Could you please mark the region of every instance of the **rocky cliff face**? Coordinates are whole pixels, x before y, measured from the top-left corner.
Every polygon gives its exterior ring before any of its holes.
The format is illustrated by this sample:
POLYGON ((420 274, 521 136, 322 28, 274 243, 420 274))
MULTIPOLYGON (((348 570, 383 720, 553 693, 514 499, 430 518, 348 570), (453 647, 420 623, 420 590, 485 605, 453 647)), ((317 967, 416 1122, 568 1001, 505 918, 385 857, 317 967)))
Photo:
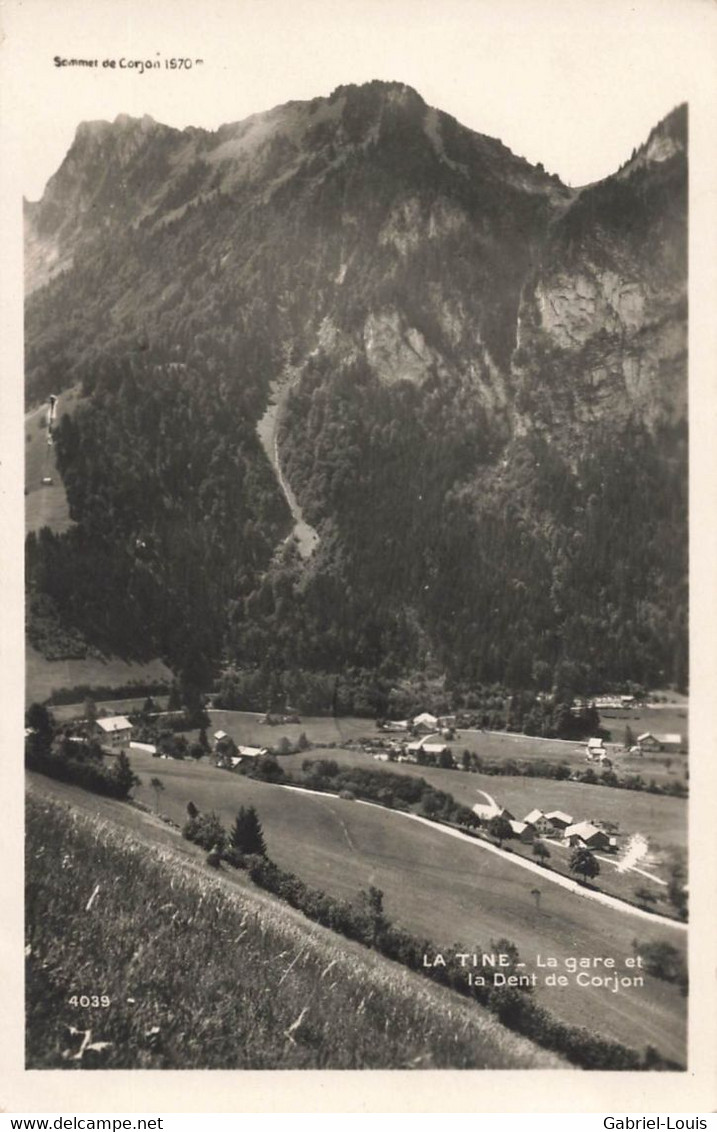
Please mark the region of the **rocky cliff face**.
POLYGON ((517 422, 523 430, 534 424, 559 434, 605 417, 619 424, 634 416, 654 429, 660 423, 686 419, 687 283, 687 177, 686 172, 687 114, 684 106, 674 112, 653 131, 645 145, 614 176, 581 191, 551 227, 536 268, 525 285, 519 316, 518 348, 513 360, 518 405, 517 422))

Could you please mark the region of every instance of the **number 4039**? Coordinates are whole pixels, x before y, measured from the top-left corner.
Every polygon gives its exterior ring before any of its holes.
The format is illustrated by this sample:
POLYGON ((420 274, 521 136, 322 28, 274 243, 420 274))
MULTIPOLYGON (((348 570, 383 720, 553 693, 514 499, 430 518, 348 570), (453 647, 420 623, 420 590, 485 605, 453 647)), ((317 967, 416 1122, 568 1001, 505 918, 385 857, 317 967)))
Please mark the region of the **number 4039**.
POLYGON ((109 995, 75 995, 69 998, 69 1005, 74 1007, 89 1008, 94 1008, 109 1007, 111 1002, 109 995))

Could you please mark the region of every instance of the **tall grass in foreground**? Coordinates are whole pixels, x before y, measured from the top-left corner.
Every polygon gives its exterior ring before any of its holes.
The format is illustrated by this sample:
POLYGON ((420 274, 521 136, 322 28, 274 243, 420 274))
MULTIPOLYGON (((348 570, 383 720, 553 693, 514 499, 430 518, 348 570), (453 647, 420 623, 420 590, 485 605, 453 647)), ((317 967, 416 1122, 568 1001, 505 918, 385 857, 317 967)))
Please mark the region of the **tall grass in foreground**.
POLYGON ((110 825, 55 803, 29 798, 26 848, 27 1068, 538 1068, 563 1066, 559 1059, 506 1030, 484 1011, 368 952, 335 944, 326 931, 305 925, 250 894, 238 894, 170 851, 155 851, 110 825), (91 1006, 94 996, 108 996, 109 1006, 91 1006))

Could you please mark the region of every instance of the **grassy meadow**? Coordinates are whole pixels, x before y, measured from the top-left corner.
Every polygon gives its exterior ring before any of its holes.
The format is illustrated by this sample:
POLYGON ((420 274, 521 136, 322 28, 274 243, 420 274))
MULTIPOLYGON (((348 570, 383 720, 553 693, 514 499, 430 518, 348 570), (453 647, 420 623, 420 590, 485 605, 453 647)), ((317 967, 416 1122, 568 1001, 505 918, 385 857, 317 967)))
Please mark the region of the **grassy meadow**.
MULTIPOLYGON (((26 648, 26 704, 45 701, 54 691, 81 685, 104 687, 121 686, 136 681, 152 682, 172 679, 172 673, 161 660, 156 659, 145 662, 133 662, 114 657, 88 656, 82 659, 48 660, 37 650, 27 643, 26 648)), ((58 723, 84 715, 84 703, 73 705, 63 705, 50 708, 58 723)), ((145 701, 142 696, 139 706, 145 701)))
POLYGON ((98 817, 54 801, 44 782, 31 783, 27 817, 26 921, 27 1069, 179 1069, 540 1068, 564 1067, 565 1062, 508 1031, 482 1009, 365 949, 352 945, 253 892, 241 892, 224 876, 210 873, 196 849, 192 858, 152 839, 153 825, 167 837, 167 828, 145 819, 143 835, 114 823, 111 806, 98 817))
MULTIPOLYGON (((294 743, 303 732, 311 743, 323 744, 334 743, 339 749, 346 743, 362 738, 375 739, 400 737, 378 731, 373 720, 357 718, 302 717, 300 724, 284 724, 269 726, 260 722, 261 714, 235 711, 210 710, 210 732, 222 729, 239 744, 276 747, 284 736, 294 743)), ((564 763, 573 771, 586 770, 585 743, 545 740, 507 733, 463 731, 448 744, 459 761, 464 748, 496 762, 512 760, 564 763)), ((640 774, 648 783, 653 777, 660 785, 675 780, 684 781, 687 764, 686 755, 648 755, 637 758, 617 754, 613 760, 617 773, 640 774)), ((368 757, 361 752, 349 751, 364 760, 368 757)), ((558 803, 541 808, 566 808, 558 803)), ((334 757, 335 752, 328 751, 325 757, 334 757)), ((525 813, 535 804, 530 802, 525 813)), ((580 784, 567 783, 570 788, 580 784)), ((658 730, 653 722, 651 730, 658 730)), ((585 785, 585 790, 596 789, 585 785)), ((528 790, 533 789, 528 781, 528 790)))
POLYGON ((593 818, 618 822, 621 842, 630 835, 638 832, 659 845, 685 845, 687 809, 684 799, 573 782, 518 776, 495 776, 405 763, 401 764, 381 763, 359 750, 317 750, 281 757, 281 766, 287 771, 297 772, 305 758, 331 758, 343 766, 365 766, 374 769, 382 769, 424 778, 431 785, 452 794, 457 801, 470 807, 486 801, 481 792, 486 791, 501 805, 506 807, 521 821, 534 806, 546 811, 563 810, 578 820, 593 818))
MULTIPOLYGON (((459 941, 468 947, 485 946, 505 935, 515 942, 530 972, 538 955, 615 956, 620 963, 633 954, 633 941, 663 939, 683 949, 686 933, 675 927, 650 923, 625 912, 595 904, 557 886, 547 878, 539 883, 539 907, 534 894, 536 878, 509 860, 488 853, 478 845, 449 838, 440 828, 421 825, 392 812, 325 796, 302 794, 195 763, 158 760, 133 751, 131 763, 144 782, 134 794, 150 808, 156 804, 150 781, 155 775, 162 780, 161 811, 180 825, 186 818, 186 806, 190 800, 202 811, 216 810, 226 828, 230 826, 240 806, 255 805, 263 825, 270 857, 305 881, 337 897, 350 898, 371 884, 384 890, 386 913, 393 922, 440 947, 459 941)), ((648 978, 645 986, 614 994, 599 988, 537 988, 538 999, 566 1022, 582 1026, 589 1018, 591 1029, 639 1049, 650 1043, 675 1062, 684 1059, 684 1000, 673 986, 648 978)), ((469 777, 456 772, 442 772, 458 780, 469 777)), ((96 808, 100 801, 92 798, 88 804, 96 808)))

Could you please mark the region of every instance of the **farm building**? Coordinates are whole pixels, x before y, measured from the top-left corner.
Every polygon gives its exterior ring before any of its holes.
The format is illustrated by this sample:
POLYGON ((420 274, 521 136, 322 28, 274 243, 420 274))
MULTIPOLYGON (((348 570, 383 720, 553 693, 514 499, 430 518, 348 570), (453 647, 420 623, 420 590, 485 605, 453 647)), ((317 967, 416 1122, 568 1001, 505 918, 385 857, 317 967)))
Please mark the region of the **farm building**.
POLYGON ((129 720, 123 716, 113 716, 111 717, 97 719, 96 726, 100 742, 109 744, 113 747, 119 747, 130 742, 133 728, 129 720))
POLYGON ((242 745, 236 747, 236 753, 228 756, 232 767, 235 767, 248 760, 254 759, 264 755, 268 754, 268 749, 242 745))
POLYGON ((599 756, 604 750, 603 742, 602 738, 589 738, 586 747, 586 751, 588 760, 592 760, 599 756))
POLYGON ((609 847, 610 839, 606 833, 589 822, 584 821, 568 826, 564 832, 565 840, 572 846, 584 846, 591 849, 605 849, 609 847))
POLYGON ((638 736, 637 743, 641 753, 648 752, 658 752, 661 750, 661 746, 657 738, 651 733, 647 732, 638 736))
POLYGON ((553 832, 562 832, 569 826, 573 824, 573 817, 562 811, 553 811, 546 814, 546 818, 550 825, 553 832))
POLYGON ((488 822, 494 817, 499 816, 505 817, 509 821, 514 820, 514 816, 510 811, 503 807, 488 803, 480 803, 472 806, 472 812, 483 821, 488 822))
POLYGON ((536 834, 543 836, 554 833, 554 828, 551 822, 542 810, 536 808, 524 817, 523 822, 534 829, 536 834))
POLYGON ((255 758, 263 756, 269 753, 267 748, 243 745, 239 745, 237 748, 238 755, 244 758, 255 758))
POLYGON ((433 756, 438 757, 448 751, 449 749, 445 743, 433 743, 423 742, 422 747, 423 751, 433 756))
POLYGON ((382 726, 383 730, 395 732, 404 732, 408 730, 409 724, 409 720, 403 720, 393 721, 389 720, 384 722, 382 726))
POLYGON ((423 752, 435 758, 448 751, 449 749, 445 743, 428 743, 424 739, 412 741, 406 745, 406 753, 409 759, 415 762, 418 758, 419 752, 423 752))
POLYGON ((213 740, 215 749, 217 745, 230 738, 226 732, 222 730, 219 730, 213 734, 213 740))
POLYGON ((682 734, 673 733, 657 735, 648 732, 638 736, 637 743, 641 753, 648 752, 670 752, 675 753, 684 750, 684 743, 682 734))
POLYGON ((438 730, 438 718, 430 713, 424 712, 413 718, 412 724, 414 728, 430 732, 438 730))
POLYGON ((684 751, 685 747, 684 738, 681 734, 673 733, 657 735, 656 739, 660 742, 662 751, 672 753, 684 751))
POLYGON ((136 741, 130 741, 129 745, 130 749, 140 751, 148 754, 155 755, 157 754, 157 749, 155 745, 136 741))
POLYGON ((513 836, 522 842, 527 843, 531 842, 535 840, 536 832, 535 828, 530 824, 513 819, 509 819, 509 823, 513 832, 513 836))

